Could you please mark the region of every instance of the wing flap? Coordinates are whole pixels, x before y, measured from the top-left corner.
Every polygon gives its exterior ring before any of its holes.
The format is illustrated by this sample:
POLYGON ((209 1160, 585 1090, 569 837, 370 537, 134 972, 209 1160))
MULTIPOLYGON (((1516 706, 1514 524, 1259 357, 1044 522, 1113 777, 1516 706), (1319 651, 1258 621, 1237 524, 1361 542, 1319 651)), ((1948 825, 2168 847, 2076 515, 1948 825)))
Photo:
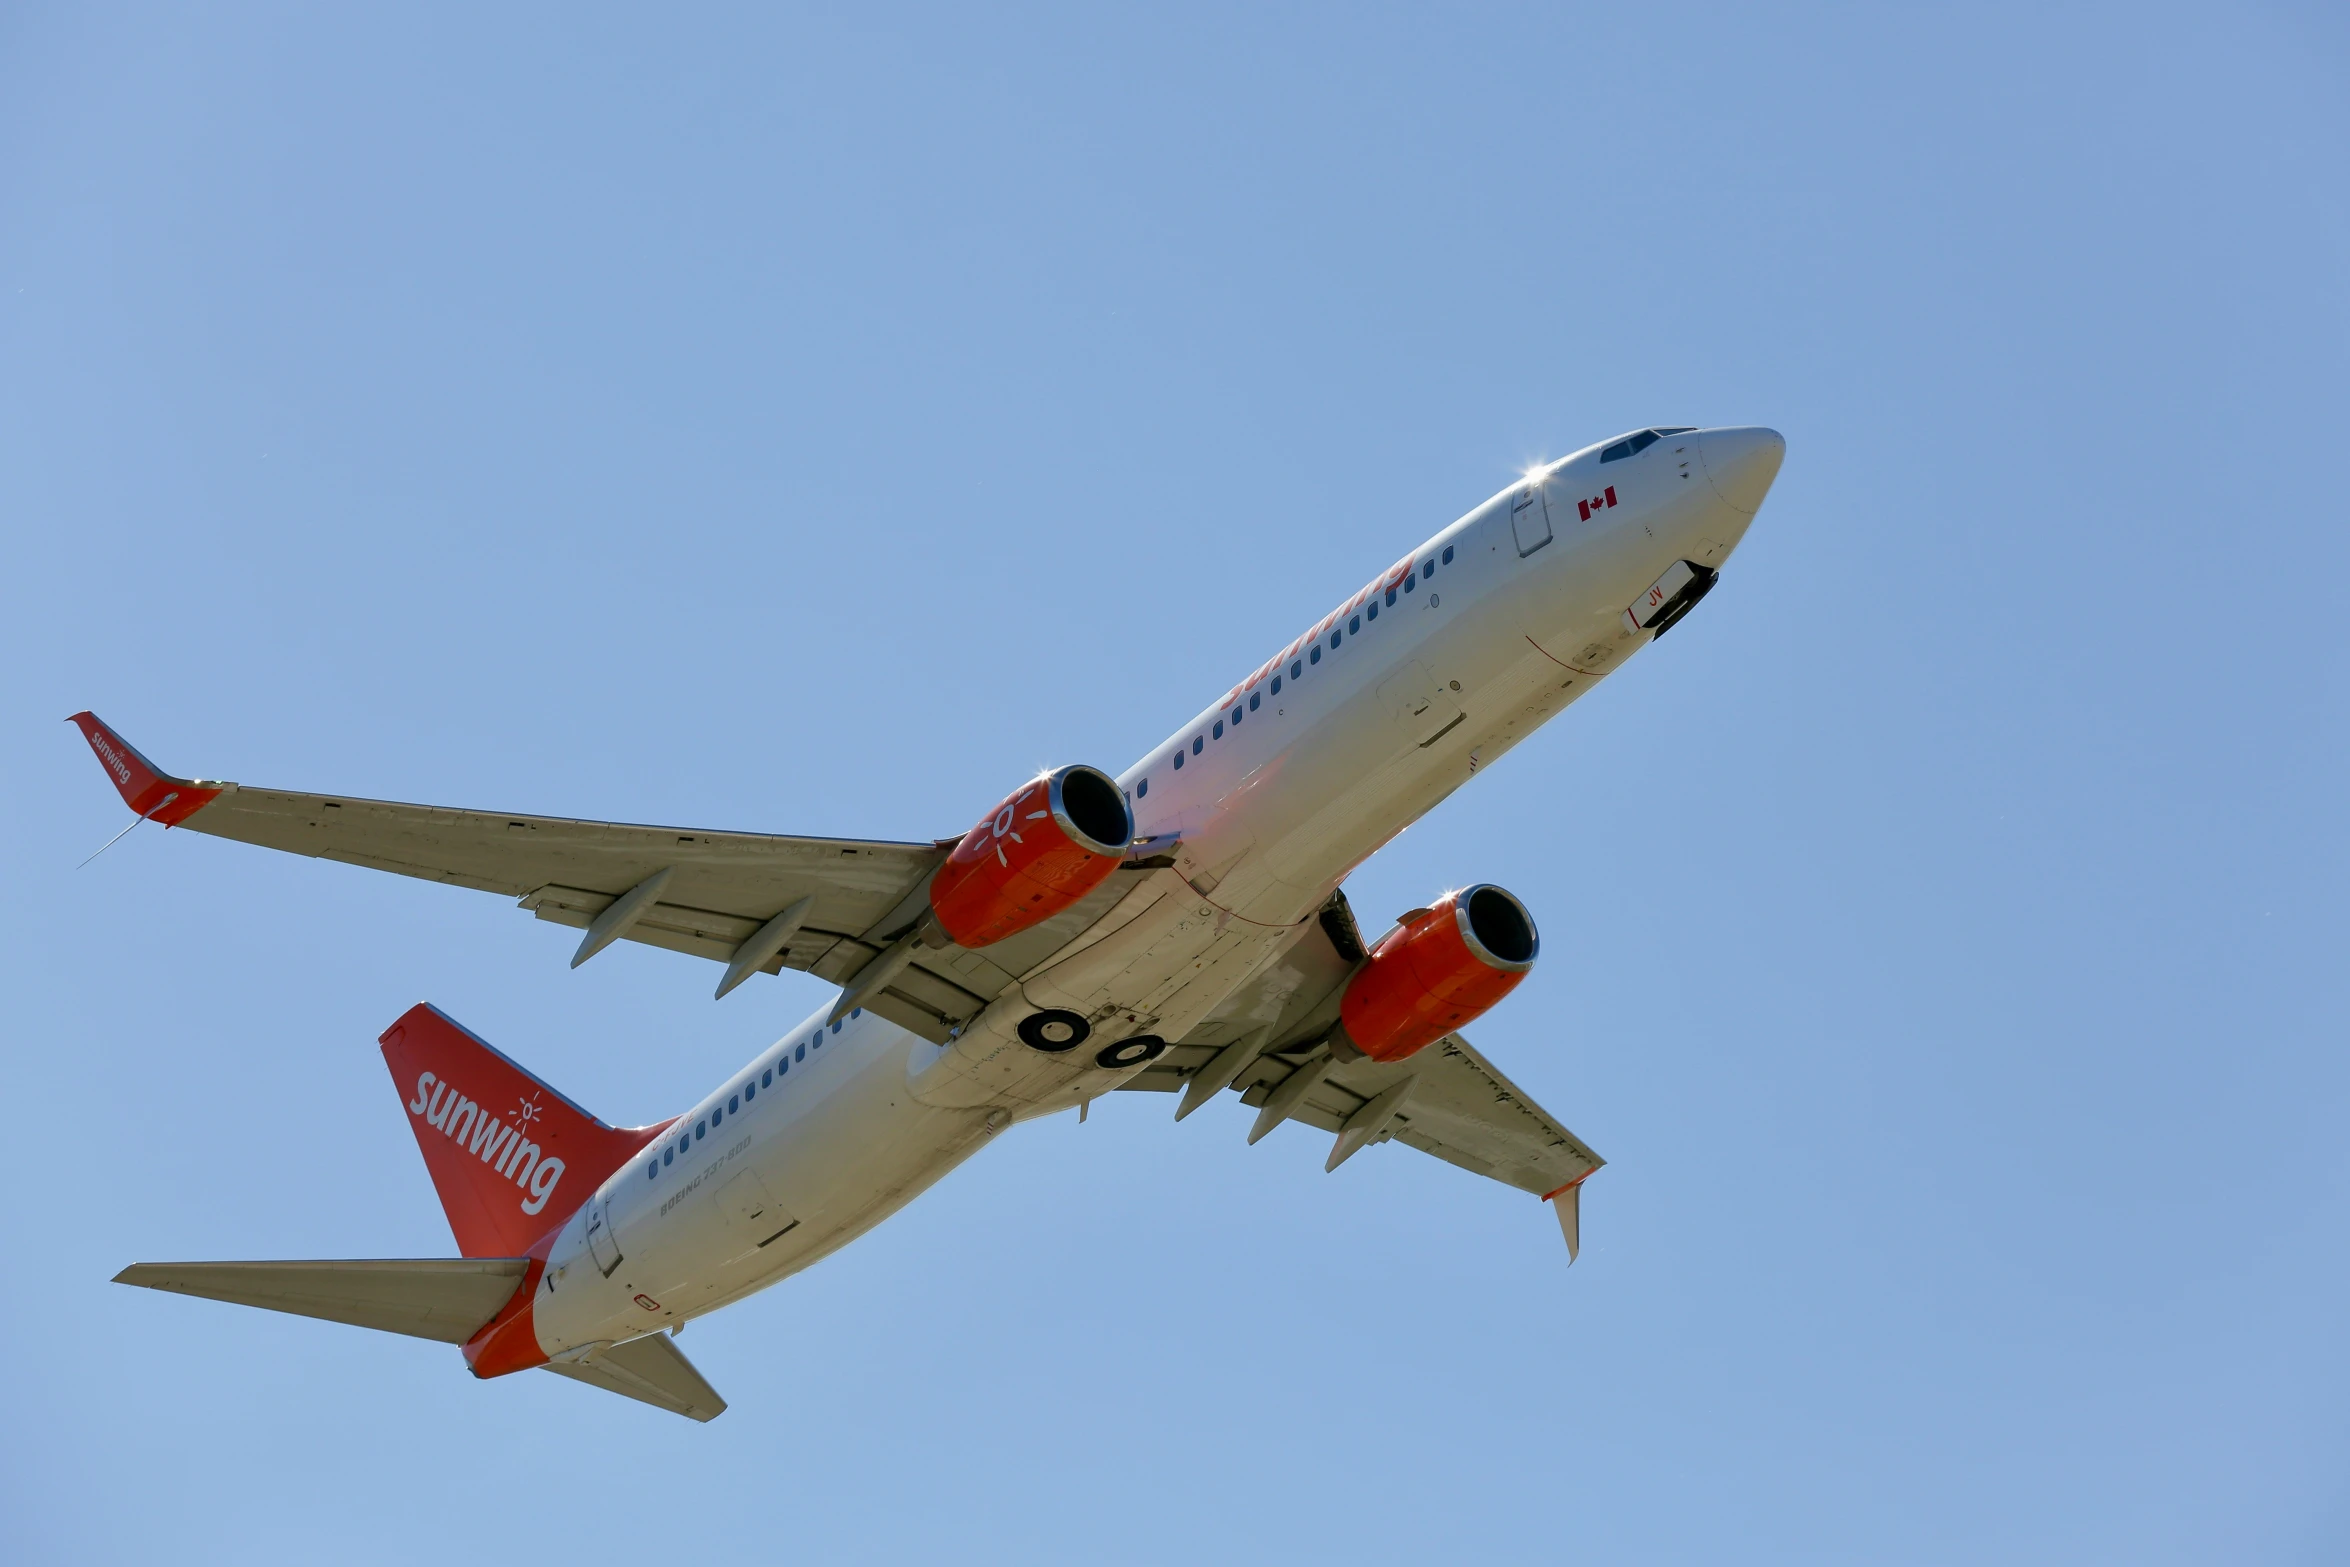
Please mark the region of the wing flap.
POLYGON ((310 1317, 454 1344, 466 1343, 510 1299, 528 1271, 528 1258, 306 1260, 135 1264, 123 1270, 113 1282, 310 1317))
POLYGON ((727 1405, 666 1334, 656 1334, 593 1350, 577 1358, 551 1361, 542 1369, 705 1423, 724 1411, 727 1405))

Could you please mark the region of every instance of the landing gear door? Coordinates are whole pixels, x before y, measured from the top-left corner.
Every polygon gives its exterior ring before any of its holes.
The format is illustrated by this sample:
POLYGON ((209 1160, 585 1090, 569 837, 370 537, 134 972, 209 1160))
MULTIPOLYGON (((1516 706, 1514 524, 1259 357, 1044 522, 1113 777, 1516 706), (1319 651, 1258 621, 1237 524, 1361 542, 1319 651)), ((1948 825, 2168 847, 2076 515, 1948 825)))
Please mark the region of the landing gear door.
POLYGON ((1551 542, 1552 534, 1543 485, 1537 481, 1522 486, 1513 499, 1511 519, 1512 529, 1519 555, 1523 558, 1551 542))
POLYGON ((587 1237, 590 1254, 603 1275, 609 1278, 623 1260, 613 1236, 610 1221, 610 1198, 606 1195, 600 1194, 589 1203, 587 1211, 587 1237))

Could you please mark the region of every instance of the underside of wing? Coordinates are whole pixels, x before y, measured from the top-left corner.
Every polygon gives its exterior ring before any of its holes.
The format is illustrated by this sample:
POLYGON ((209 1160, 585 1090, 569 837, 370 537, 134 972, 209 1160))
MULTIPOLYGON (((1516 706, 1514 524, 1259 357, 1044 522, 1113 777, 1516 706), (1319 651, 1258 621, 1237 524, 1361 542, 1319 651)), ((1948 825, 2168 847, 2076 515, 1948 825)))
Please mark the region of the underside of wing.
MULTIPOLYGON (((1408 1083, 1389 1118, 1356 1145, 1397 1140, 1475 1173, 1545 1198, 1600 1169, 1604 1160, 1551 1116, 1456 1033, 1399 1062, 1334 1062, 1316 1039, 1291 1050, 1269 1049, 1257 1055, 1229 1085, 1249 1107, 1266 1110, 1284 1086, 1298 1081, 1297 1097, 1279 1105, 1280 1115, 1263 1130, 1292 1119, 1335 1134, 1374 1101, 1408 1083)), ((1179 1093, 1218 1053, 1208 1046, 1188 1045, 1174 1048, 1150 1069, 1122 1086, 1136 1090, 1179 1093)))
POLYGON ((1255 1141, 1292 1119, 1335 1135, 1327 1168, 1334 1169, 1365 1146, 1395 1140, 1485 1177, 1557 1203, 1571 1251, 1578 1248, 1577 1193, 1581 1182, 1605 1162, 1455 1032, 1399 1061, 1383 1063, 1357 1054, 1345 1060, 1332 1047, 1341 994, 1365 951, 1354 919, 1341 893, 1294 941, 1179 1044, 1121 1087, 1181 1094, 1180 1118, 1228 1088, 1259 1113, 1249 1138, 1255 1141))
MULTIPOLYGON (((621 939, 666 948, 725 964, 717 994, 724 995, 751 975, 795 968, 845 986, 912 926, 925 909, 929 882, 953 845, 773 835, 616 823, 255 788, 165 775, 91 713, 75 719, 125 800, 139 816, 207 835, 511 897, 541 920, 584 930, 574 966, 621 939)), ((1116 875, 1082 902, 982 952, 917 949, 904 968, 861 1004, 934 1042, 945 1042, 1029 966, 1060 947, 1126 893, 1130 879, 1116 875)))
POLYGON ((461 809, 231 786, 182 824, 188 831, 509 896, 540 919, 584 929, 639 888, 652 888, 611 936, 727 962, 777 916, 809 899, 782 941, 753 968, 772 973, 784 968, 817 969, 832 950, 878 923, 932 872, 944 853, 933 844, 798 837, 630 824, 461 809))

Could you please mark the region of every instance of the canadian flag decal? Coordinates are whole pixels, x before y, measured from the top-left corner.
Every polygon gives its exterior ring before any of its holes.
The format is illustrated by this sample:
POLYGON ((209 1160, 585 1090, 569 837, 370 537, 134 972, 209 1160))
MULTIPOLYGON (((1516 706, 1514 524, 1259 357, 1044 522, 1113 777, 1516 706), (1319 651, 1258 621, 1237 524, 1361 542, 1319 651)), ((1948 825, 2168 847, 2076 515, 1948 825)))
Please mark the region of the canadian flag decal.
POLYGON ((1580 520, 1588 521, 1595 511, 1616 507, 1618 503, 1616 492, 1613 486, 1608 486, 1602 495, 1577 501, 1580 520))

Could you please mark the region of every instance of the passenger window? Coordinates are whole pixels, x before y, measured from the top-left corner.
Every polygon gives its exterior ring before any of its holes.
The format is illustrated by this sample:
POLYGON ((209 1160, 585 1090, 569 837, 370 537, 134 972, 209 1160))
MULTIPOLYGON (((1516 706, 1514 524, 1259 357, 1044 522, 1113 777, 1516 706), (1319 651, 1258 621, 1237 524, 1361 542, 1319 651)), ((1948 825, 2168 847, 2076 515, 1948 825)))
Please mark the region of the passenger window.
POLYGON ((1384 599, 1387 606, 1392 607, 1396 604, 1400 586, 1387 588, 1384 599))
POLYGON ((807 1046, 803 1043, 796 1048, 794 1055, 794 1059, 804 1060, 806 1054, 807 1046))
POLYGON ((746 1081, 742 1091, 743 1100, 747 1103, 755 1098, 758 1086, 757 1081, 746 1081))
POLYGON ((1223 720, 1219 719, 1212 725, 1211 738, 1222 739, 1225 728, 1223 720))
MULTIPOLYGON (((1418 575, 1424 578, 1432 576, 1436 566, 1436 561, 1432 558, 1423 562, 1418 575)), ((1450 559, 1449 549, 1446 554, 1446 560, 1450 559)))
POLYGON ((1236 706, 1231 715, 1231 723, 1236 726, 1242 721, 1245 715, 1245 709, 1236 706))
POLYGON ((1149 781, 1146 777, 1139 780, 1135 791, 1138 798, 1147 796, 1149 781))
POLYGON ((833 1034, 837 1035, 840 1031, 843 1023, 839 1020, 835 1020, 830 1025, 830 1029, 833 1034))
POLYGON ((1204 738, 1195 734, 1191 749, 1193 755, 1201 754, 1204 744, 1204 738))
POLYGON ((1320 660, 1322 652, 1320 644, 1318 642, 1310 652, 1309 661, 1317 664, 1320 660))
POLYGON ((1252 692, 1249 697, 1248 704, 1248 708, 1252 711, 1257 710, 1260 705, 1261 699, 1259 694, 1252 692))
POLYGON ((665 1166, 673 1163, 676 1150, 672 1147, 663 1149, 662 1162, 665 1166))
POLYGON ((1375 621, 1380 607, 1378 600, 1373 599, 1367 607, 1366 618, 1375 621))
POLYGON ((1418 572, 1407 572, 1401 586, 1402 591, 1407 594, 1413 591, 1418 576, 1418 572))
POLYGON ((1332 629, 1329 638, 1329 645, 1332 650, 1336 650, 1340 645, 1342 634, 1338 629, 1332 629))
POLYGON ((693 1135, 695 1140, 700 1140, 706 1135, 707 1127, 707 1122, 697 1122, 693 1135))
POLYGON ((1270 689, 1272 694, 1278 695, 1282 688, 1282 679, 1284 678, 1279 675, 1275 675, 1272 680, 1270 689))
POLYGON ((721 1124, 725 1113, 724 1109, 715 1106, 710 1116, 710 1124, 714 1128, 721 1124))
POLYGON ((852 1010, 850 1017, 851 1021, 861 1018, 863 1008, 859 1007, 852 1010))
POLYGON ((1180 749, 1174 754, 1173 763, 1175 769, 1179 770, 1184 766, 1185 760, 1185 755, 1180 749))
POLYGON ((1447 565, 1451 564, 1454 558, 1454 547, 1447 545, 1441 553, 1441 561, 1447 565))
POLYGON ((1298 678, 1302 676, 1302 668, 1301 663, 1297 660, 1293 659, 1290 671, 1291 678, 1298 678))
POLYGON ((1361 628, 1361 617, 1357 615, 1349 618, 1348 634, 1359 635, 1361 628))
POLYGON ((648 1164, 647 1171, 648 1181, 657 1177, 660 1166, 657 1160, 648 1164))
POLYGON ((773 1079, 774 1073, 772 1068, 763 1071, 761 1081, 761 1086, 771 1086, 773 1079))
POLYGON ((730 1114, 739 1112, 741 1105, 740 1094, 730 1096, 727 1109, 730 1114))

